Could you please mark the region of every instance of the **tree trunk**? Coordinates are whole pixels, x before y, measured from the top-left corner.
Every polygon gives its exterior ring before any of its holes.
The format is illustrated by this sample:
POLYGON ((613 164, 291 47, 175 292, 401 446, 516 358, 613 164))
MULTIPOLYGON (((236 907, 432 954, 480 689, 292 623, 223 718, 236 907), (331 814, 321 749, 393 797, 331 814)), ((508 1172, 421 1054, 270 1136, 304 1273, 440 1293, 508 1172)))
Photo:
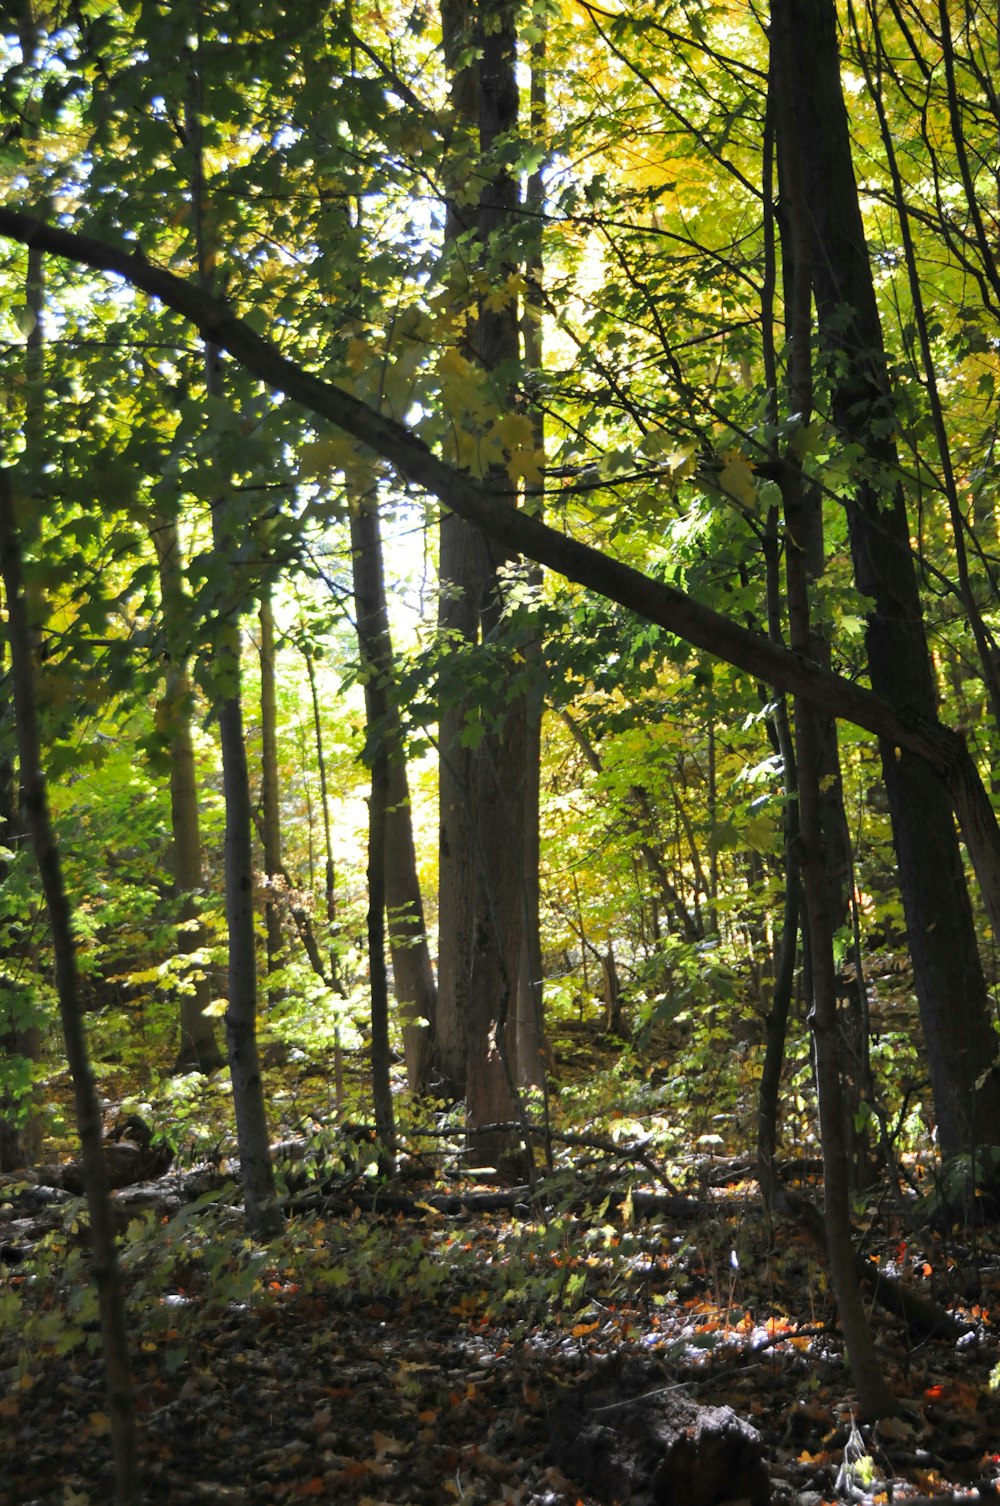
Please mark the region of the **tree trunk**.
MULTIPOLYGON (((42 1138, 42 1120, 33 1098, 32 1069, 39 1056, 40 1032, 34 1022, 34 1003, 30 980, 29 915, 21 911, 7 883, 13 859, 0 856, 0 929, 6 936, 0 957, 0 1070, 6 1082, 0 1093, 0 1173, 35 1164, 39 1157, 42 1138)), ((12 759, 0 754, 0 848, 15 854, 26 840, 19 814, 14 767, 12 759)), ((0 638, 0 745, 5 747, 14 718, 8 692, 5 642, 0 638)))
MULTIPOLYGON (((899 464, 891 435, 894 421, 884 347, 853 172, 848 122, 840 78, 836 9, 831 0, 771 0, 775 87, 784 95, 793 123, 787 148, 797 153, 812 247, 813 279, 821 337, 831 357, 832 415, 845 444, 862 445, 865 456, 846 504, 857 587, 871 601, 866 638, 872 688, 903 712, 935 718, 936 701, 902 491, 895 479, 899 464)), ((942 1154, 957 1155, 983 1143, 1000 1143, 1000 1073, 988 1070, 995 1061, 996 1048, 964 871, 945 785, 926 763, 885 739, 881 749, 916 988, 927 1047, 942 1154)))
POLYGON ((390 1171, 395 1145, 395 1131, 390 1070, 391 1058, 389 1032, 388 987, 385 954, 386 869, 387 852, 386 835, 389 786, 389 753, 384 741, 376 741, 370 752, 371 782, 369 802, 368 853, 368 884, 369 900, 367 922, 371 1008, 371 1060, 374 1115, 386 1171, 390 1171))
MULTIPOLYGON (((441 865, 438 1053, 442 1076, 451 1074, 442 1047, 465 1045, 467 1118, 471 1128, 513 1120, 517 1107, 515 1085, 515 992, 520 974, 520 938, 526 915, 524 896, 526 769, 526 711, 523 694, 500 695, 503 710, 494 725, 479 729, 473 750, 464 747, 477 709, 465 695, 450 696, 446 687, 441 700, 441 865)), ((518 183, 503 164, 492 159, 499 141, 517 127, 515 11, 509 0, 489 0, 475 15, 475 41, 480 57, 474 89, 461 72, 454 78, 453 99, 468 130, 476 103, 482 186, 475 222, 480 266, 496 290, 503 288, 511 271, 504 242, 517 203, 518 183)), ((468 644, 495 642, 503 635, 502 573, 509 559, 476 531, 450 516, 441 523, 441 630, 468 644)), ((519 356, 518 302, 512 295, 480 297, 468 325, 468 346, 482 371, 499 373, 496 399, 502 408, 519 356)), ((499 1136, 474 1139, 477 1158, 498 1165, 516 1151, 499 1136)), ((467 29, 468 16, 447 5, 443 17, 448 58, 456 37, 467 29)), ((486 477, 485 485, 496 494, 509 495, 510 483, 503 469, 486 477)), ((455 213, 448 228, 452 236, 463 226, 455 213)), ((497 672, 506 676, 515 666, 504 664, 497 672)))
POLYGON ((273 1005, 280 1000, 283 990, 272 986, 270 979, 281 965, 283 950, 281 911, 278 896, 282 883, 282 866, 275 669, 274 617, 270 586, 266 585, 262 593, 259 608, 260 640, 261 766, 261 823, 264 869, 266 883, 265 920, 269 1004, 273 1005))
POLYGON ((341 976, 339 955, 334 943, 337 925, 336 877, 329 809, 329 799, 324 742, 314 658, 310 648, 304 645, 303 650, 309 683, 319 784, 324 847, 324 909, 327 928, 327 966, 317 965, 315 958, 311 958, 315 970, 339 996, 345 997, 346 992, 341 976))
MULTIPOLYGON (((166 645, 166 670, 162 707, 169 743, 172 844, 171 861, 179 908, 175 945, 179 957, 190 956, 205 947, 207 938, 200 922, 199 898, 203 877, 197 782, 191 723, 193 693, 188 671, 188 640, 191 603, 184 590, 178 529, 176 519, 162 515, 156 519, 150 532, 158 560, 162 622, 166 645)), ((195 962, 180 980, 180 1043, 174 1071, 214 1072, 225 1062, 210 1016, 205 1013, 213 994, 204 962, 195 962)))
MULTIPOLYGON (((468 1028, 475 884, 473 825, 473 755, 463 741, 467 706, 459 686, 444 676, 439 689, 439 852, 437 1002, 434 1038, 433 1070, 441 1092, 456 1098, 464 1095, 468 1064, 468 1028)), ((439 584, 438 633, 446 655, 478 640, 478 605, 493 574, 490 546, 477 528, 451 511, 443 512, 439 528, 439 584)), ((469 228, 471 213, 460 201, 478 119, 478 71, 467 59, 473 42, 474 14, 470 0, 441 0, 442 46, 450 81, 450 100, 456 123, 454 196, 448 199, 445 229, 446 253, 469 228)), ((459 263, 455 300, 464 298, 465 268, 459 263)))
POLYGON ((436 1016, 436 993, 417 867, 405 752, 394 690, 394 666, 384 582, 382 547, 375 495, 349 483, 352 560, 358 641, 363 670, 369 750, 372 761, 374 799, 375 756, 381 749, 385 755, 384 873, 381 879, 385 900, 395 993, 401 1021, 409 1087, 415 1094, 425 1092, 430 1061, 431 1033, 436 1016))
POLYGON ((24 810, 45 896, 51 930, 59 1010, 72 1079, 90 1226, 91 1276, 97 1289, 111 1435, 115 1461, 116 1497, 119 1506, 136 1506, 140 1498, 139 1464, 126 1316, 106 1167, 102 1147, 102 1117, 84 1027, 72 916, 49 810, 47 787, 41 759, 31 632, 24 592, 19 533, 8 472, 0 469, 0 565, 7 601, 7 630, 12 662, 11 673, 24 810))
MULTIPOLYGON (((246 1217, 251 1234, 261 1237, 276 1233, 283 1223, 277 1201, 257 1040, 258 1001, 253 886, 252 804, 243 727, 240 652, 239 599, 227 595, 220 601, 209 687, 219 724, 225 808, 224 879, 228 942, 228 996, 225 1025, 246 1217)), ((188 97, 185 103, 186 140, 191 157, 191 186, 199 280, 205 290, 211 286, 215 247, 210 243, 202 145, 203 102, 200 57, 196 54, 188 76, 188 97)), ((233 565, 242 522, 225 491, 211 501, 212 547, 221 566, 233 565)), ((204 346, 205 393, 210 400, 222 401, 225 393, 218 347, 209 339, 204 346)))
MULTIPOLYGON (((545 1073, 543 964, 540 925, 540 815, 542 736, 544 697, 540 672, 545 650, 540 635, 534 635, 524 650, 525 661, 539 676, 539 683, 527 694, 525 733, 524 846, 523 893, 516 1006, 516 1069, 518 1086, 545 1089, 545 1073)), ((542 163, 526 182, 525 222, 529 229, 524 272, 527 287, 521 317, 524 386, 530 393, 538 388, 543 373, 544 259, 543 233, 546 192, 545 174, 542 163)), ((544 6, 537 6, 531 17, 537 33, 531 40, 529 126, 533 142, 548 139, 546 40, 548 17, 544 6)), ((524 508, 541 517, 544 507, 545 414, 540 402, 530 407, 534 449, 540 458, 539 480, 525 484, 524 508)), ((535 565, 527 571, 531 593, 541 596, 544 572, 535 565)))
POLYGON ((809 930, 813 1001, 809 1019, 813 1033, 824 1177, 824 1223, 831 1280, 836 1297, 838 1317, 850 1361, 851 1375, 862 1416, 872 1419, 896 1411, 896 1403, 885 1382, 871 1332, 857 1269, 851 1228, 850 1145, 845 1130, 845 1110, 841 1076, 833 929, 820 800, 822 769, 821 745, 827 717, 799 699, 795 703, 802 871, 809 930))
MULTIPOLYGON (((32 1164, 37 1159, 42 1139, 42 1120, 33 1098, 32 1071, 39 1057, 41 1043, 32 991, 19 980, 30 966, 30 934, 27 927, 19 938, 20 923, 28 917, 15 914, 3 915, 10 938, 4 949, 3 1007, 0 1011, 0 1051, 7 1062, 5 1070, 13 1080, 0 1094, 0 1171, 32 1164)), ((31 321, 25 343, 24 376, 24 429, 25 453, 21 463, 35 476, 45 461, 45 254, 39 249, 30 249, 26 259, 24 303, 31 321)), ((0 759, 0 846, 14 851, 27 834, 22 831, 12 761, 5 756, 0 759)), ((25 73, 36 67, 39 33, 30 4, 21 7, 19 34, 25 73)), ((3 674, 4 644, 0 641, 0 725, 13 715, 3 674)), ((8 861, 0 859, 0 895, 9 869, 8 861)), ((38 151, 37 141, 28 149, 38 151)))

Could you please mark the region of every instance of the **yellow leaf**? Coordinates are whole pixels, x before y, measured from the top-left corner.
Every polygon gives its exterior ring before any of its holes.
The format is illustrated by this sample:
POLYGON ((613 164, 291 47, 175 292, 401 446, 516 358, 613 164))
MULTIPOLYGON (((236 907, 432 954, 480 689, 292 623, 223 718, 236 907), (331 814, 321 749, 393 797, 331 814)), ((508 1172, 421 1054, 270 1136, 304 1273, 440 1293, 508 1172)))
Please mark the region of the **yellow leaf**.
POLYGON ((298 449, 299 473, 301 479, 321 479, 333 471, 346 469, 354 462, 357 453, 356 442, 345 435, 337 435, 302 444, 298 449))
POLYGON ((92 1429, 98 1433, 104 1433, 108 1431, 110 1425, 109 1420, 106 1414, 100 1411, 96 1411, 89 1414, 89 1422, 92 1429))
POLYGON ((740 454, 729 454, 719 476, 719 487, 743 507, 749 509, 754 507, 756 499, 752 467, 740 454))
MULTIPOLYGON (((666 463, 671 484, 675 485, 688 478, 695 472, 697 463, 697 446, 689 445, 674 450, 666 459, 666 463)), ((644 442, 643 449, 648 449, 644 442)))
POLYGON ((441 356, 438 361, 438 373, 443 382, 456 381, 466 381, 473 373, 473 368, 467 359, 463 357, 455 347, 449 347, 441 356))

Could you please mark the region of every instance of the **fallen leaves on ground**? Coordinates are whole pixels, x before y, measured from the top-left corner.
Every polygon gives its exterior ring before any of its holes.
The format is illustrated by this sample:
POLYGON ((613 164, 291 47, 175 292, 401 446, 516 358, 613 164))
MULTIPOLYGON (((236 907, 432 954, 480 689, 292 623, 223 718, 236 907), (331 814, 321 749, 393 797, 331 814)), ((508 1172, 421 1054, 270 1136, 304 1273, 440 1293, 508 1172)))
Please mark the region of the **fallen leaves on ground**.
MULTIPOLYGON (((567 1213, 533 1225, 503 1218, 315 1219, 266 1251, 238 1250, 242 1241, 222 1224, 176 1238, 171 1262, 163 1261, 164 1230, 146 1230, 149 1271, 138 1258, 127 1266, 136 1337, 134 1359, 146 1502, 182 1506, 283 1506, 314 1499, 354 1506, 594 1506, 585 1483, 564 1478, 548 1461, 549 1415, 560 1394, 608 1357, 628 1351, 662 1359, 666 1378, 704 1404, 728 1404, 762 1432, 777 1498, 813 1506, 832 1499, 852 1421, 850 1380, 835 1331, 824 1272, 799 1240, 770 1244, 762 1221, 721 1208, 718 1217, 681 1235, 653 1224, 630 1228, 567 1213)), ((22 1301, 36 1326, 21 1333, 8 1320, 0 1346, 0 1434, 5 1444, 0 1506, 103 1506, 113 1498, 103 1382, 93 1321, 86 1319, 76 1342, 60 1353, 58 1318, 71 1322, 72 1287, 41 1293, 28 1276, 7 1273, 3 1302, 22 1301)), ((863 1434, 876 1478, 893 1499, 963 1490, 999 1474, 1000 1406, 987 1385, 999 1351, 987 1311, 998 1284, 996 1259, 978 1248, 977 1313, 959 1346, 909 1340, 895 1319, 876 1318, 880 1349, 905 1413, 863 1434)), ((927 1282, 956 1256, 928 1248, 910 1263, 914 1281, 927 1282)))

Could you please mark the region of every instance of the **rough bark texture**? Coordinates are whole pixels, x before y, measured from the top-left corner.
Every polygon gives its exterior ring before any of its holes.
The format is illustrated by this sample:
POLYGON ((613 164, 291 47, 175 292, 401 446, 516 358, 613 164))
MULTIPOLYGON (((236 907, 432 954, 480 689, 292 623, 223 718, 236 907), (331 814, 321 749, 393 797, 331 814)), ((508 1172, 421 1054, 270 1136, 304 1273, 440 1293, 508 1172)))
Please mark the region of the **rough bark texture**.
MULTIPOLYGON (((223 766, 223 784, 226 812, 225 847, 225 904, 228 929, 228 1005, 225 1018, 227 1044, 248 1225, 256 1235, 275 1231, 281 1223, 275 1200, 275 1187, 268 1149, 269 1138, 257 1041, 257 998, 256 951, 252 875, 251 804, 239 693, 220 695, 216 701, 223 766)), ((216 647, 217 659, 238 676, 238 641, 235 630, 229 630, 216 647)))
POLYGON ((701 1407, 671 1383, 669 1375, 654 1364, 627 1360, 574 1387, 553 1409, 549 1456, 570 1478, 606 1501, 649 1506, 715 1506, 724 1501, 745 1500, 752 1506, 768 1506, 771 1484, 762 1455, 762 1441, 755 1429, 727 1407, 701 1407))
MULTIPOLYGON (((783 91, 794 120, 789 147, 797 152, 812 242, 813 282, 821 335, 831 356, 832 416, 845 442, 863 445, 866 456, 846 504, 855 574, 859 590, 872 600, 866 636, 871 686, 902 712, 935 718, 936 699, 917 583, 910 552, 909 531, 892 434, 893 416, 883 341, 853 170, 848 120, 840 81, 836 7, 831 0, 772 0, 775 86, 783 91)), ((915 980, 928 1052, 941 1150, 949 1156, 983 1143, 1000 1143, 1000 1072, 984 1072, 997 1055, 970 904, 948 793, 941 779, 926 763, 884 739, 882 756, 915 980)))
MULTIPOLYGON (((444 1054, 449 1049, 457 1066, 460 1047, 464 1049, 467 1112, 470 1127, 511 1120, 515 1113, 516 1000, 521 968, 521 937, 527 916, 524 887, 524 829, 526 814, 526 711, 522 694, 499 696, 502 712, 492 712, 473 749, 466 748, 469 715, 486 715, 466 697, 447 694, 442 696, 441 746, 440 930, 438 1052, 439 1069, 446 1082, 454 1073, 444 1054)), ((481 271, 500 289, 513 267, 508 239, 519 192, 516 180, 494 153, 518 120, 515 13, 508 0, 490 0, 475 11, 475 37, 479 58, 475 89, 459 74, 452 95, 468 129, 475 106, 482 187, 476 213, 474 249, 481 271)), ((503 573, 511 557, 454 516, 442 521, 440 627, 461 645, 500 641, 503 633, 503 573)), ((481 297, 468 322, 468 347, 481 371, 496 375, 495 402, 502 412, 519 355, 518 305, 512 295, 503 300, 481 297)), ((445 7, 446 56, 452 56, 450 38, 467 30, 467 21, 455 7, 445 7)), ((476 1139, 476 1157, 496 1165, 511 1151, 499 1135, 490 1147, 476 1139)), ((485 486, 516 507, 504 473, 487 475, 485 486)), ((455 215, 447 227, 452 238, 464 228, 455 215)), ((506 677, 513 666, 498 663, 497 673, 506 677)))

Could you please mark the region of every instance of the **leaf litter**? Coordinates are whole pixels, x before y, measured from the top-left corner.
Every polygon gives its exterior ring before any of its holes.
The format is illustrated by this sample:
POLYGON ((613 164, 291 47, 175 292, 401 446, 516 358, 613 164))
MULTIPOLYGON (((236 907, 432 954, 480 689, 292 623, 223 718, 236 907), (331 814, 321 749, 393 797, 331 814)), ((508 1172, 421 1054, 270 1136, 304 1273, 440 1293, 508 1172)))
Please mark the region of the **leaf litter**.
MULTIPOLYGON (((427 1197, 405 1216, 347 1210, 294 1220, 274 1244, 256 1247, 243 1236, 237 1212, 217 1203, 181 1217, 134 1220, 123 1246, 147 1503, 275 1506, 313 1499, 355 1506, 596 1506, 599 1497, 551 1463, 551 1414, 571 1385, 630 1354, 659 1362, 664 1383, 707 1405, 728 1405, 761 1433, 775 1500, 812 1506, 837 1500, 881 1501, 993 1494, 1000 1472, 1000 1399, 989 1387, 1000 1353, 990 1309, 1000 1303, 1000 1260, 983 1230, 971 1250, 931 1234, 919 1250, 884 1237, 878 1259, 926 1291, 969 1290, 958 1343, 910 1335, 898 1320, 874 1312, 877 1338, 902 1414, 871 1427, 858 1426, 824 1270, 794 1226, 768 1225, 747 1199, 721 1196, 685 1224, 632 1220, 596 1197, 531 1215, 439 1213, 427 1197)), ((0 1438, 4 1443, 0 1506, 101 1506, 114 1497, 102 1377, 78 1211, 71 1208, 29 1261, 6 1270, 0 1288, 0 1438)))

